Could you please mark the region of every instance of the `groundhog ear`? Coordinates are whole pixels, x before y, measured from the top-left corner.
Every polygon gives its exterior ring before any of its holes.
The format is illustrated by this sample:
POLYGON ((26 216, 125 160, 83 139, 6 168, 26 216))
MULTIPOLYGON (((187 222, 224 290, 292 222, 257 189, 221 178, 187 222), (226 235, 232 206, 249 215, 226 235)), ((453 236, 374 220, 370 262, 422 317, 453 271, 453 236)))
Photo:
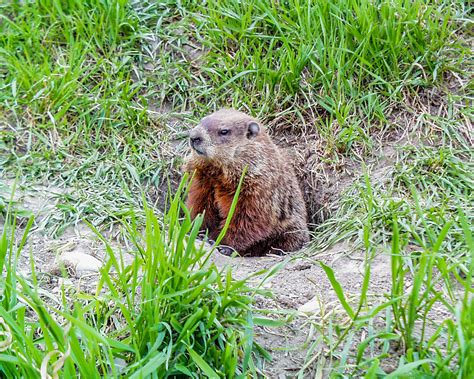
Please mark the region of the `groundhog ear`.
POLYGON ((248 124, 247 133, 247 138, 251 138, 255 137, 259 134, 260 130, 260 125, 256 122, 254 121, 250 121, 248 124))

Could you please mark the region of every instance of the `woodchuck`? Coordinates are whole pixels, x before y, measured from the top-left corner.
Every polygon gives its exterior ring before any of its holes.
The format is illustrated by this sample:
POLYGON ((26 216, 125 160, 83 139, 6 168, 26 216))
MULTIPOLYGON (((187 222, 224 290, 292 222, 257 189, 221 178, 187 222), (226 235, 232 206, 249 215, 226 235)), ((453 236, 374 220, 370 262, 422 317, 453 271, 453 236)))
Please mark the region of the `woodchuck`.
MULTIPOLYGON (((188 194, 187 205, 193 218, 198 214, 204 213, 203 227, 207 229, 211 239, 216 239, 224 225, 243 170, 247 165, 247 172, 244 178, 238 202, 227 232, 221 243, 234 249, 242 256, 259 256, 271 251, 279 253, 295 251, 303 247, 309 238, 306 222, 306 210, 302 194, 289 159, 285 152, 277 147, 257 120, 239 111, 222 109, 202 119, 199 125, 192 129, 189 136, 192 151, 184 166, 185 171, 194 174, 188 194)), ((222 251, 228 254, 229 250, 222 251)))

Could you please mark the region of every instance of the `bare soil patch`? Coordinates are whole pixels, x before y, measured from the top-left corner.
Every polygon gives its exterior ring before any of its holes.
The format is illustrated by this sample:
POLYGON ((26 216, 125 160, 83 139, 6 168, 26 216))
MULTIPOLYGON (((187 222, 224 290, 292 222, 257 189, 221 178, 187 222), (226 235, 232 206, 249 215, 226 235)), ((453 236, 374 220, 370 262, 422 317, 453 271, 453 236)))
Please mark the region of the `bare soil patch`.
MULTIPOLYGON (((270 317, 283 318, 291 314, 291 321, 280 328, 256 327, 256 340, 273 355, 273 360, 265 366, 265 372, 268 377, 292 377, 303 367, 309 347, 318 336, 310 323, 320 323, 331 318, 343 319, 347 316, 319 262, 332 268, 349 301, 355 304, 361 291, 365 252, 347 239, 323 251, 307 256, 304 251, 288 256, 270 256, 255 258, 226 257, 215 252, 212 260, 219 268, 230 267, 235 278, 244 278, 262 270, 270 269, 276 265, 285 264, 280 270, 263 285, 273 293, 273 298, 257 297, 256 302, 257 308, 269 313, 270 317)), ((66 264, 69 284, 81 290, 93 291, 98 277, 97 269, 83 270, 84 264, 90 258, 102 262, 105 257, 103 244, 84 222, 68 228, 59 238, 52 238, 45 232, 44 220, 58 206, 57 193, 67 193, 68 189, 52 187, 42 184, 15 191, 15 200, 21 208, 33 212, 36 217, 20 261, 20 270, 26 275, 30 274, 30 252, 37 271, 46 277, 42 285, 53 293, 59 293, 60 286, 64 284, 59 263, 61 256, 77 257, 76 262, 66 264)), ((341 155, 338 163, 324 159, 324 148, 317 133, 302 132, 294 134, 279 128, 273 130, 273 138, 279 146, 287 150, 294 164, 305 197, 310 225, 316 226, 331 216, 342 193, 361 177, 363 166, 362 161, 341 155)), ((184 130, 192 125, 190 115, 170 114, 167 109, 157 109, 151 111, 166 121, 168 138, 160 153, 162 158, 169 162, 169 171, 158 187, 152 188, 148 194, 159 211, 165 209, 169 192, 176 189, 181 178, 180 161, 189 151, 184 130)), ((417 145, 423 136, 411 135, 409 126, 414 123, 408 112, 393 110, 390 121, 399 126, 390 132, 373 137, 377 146, 364 161, 373 183, 383 183, 391 176, 399 148, 408 145, 417 145)), ((390 252, 380 246, 371 264, 369 296, 374 305, 384 300, 391 287, 390 264, 390 252)), ((386 372, 395 369, 398 353, 394 349, 392 358, 383 362, 386 372)), ((117 233, 108 230, 106 237, 122 252, 128 248, 113 238, 117 233)), ((432 311, 435 319, 443 320, 445 311, 436 303, 432 311)), ((20 239, 25 226, 26 218, 19 218, 16 238, 20 239)), ((445 112, 441 106, 433 106, 426 111, 445 112)), ((251 278, 254 285, 260 285, 261 276, 251 278)), ((12 188, 13 180, 4 178, 3 182, 12 188)), ((131 260, 134 256, 125 254, 126 259, 131 260)), ((363 332, 357 338, 364 339, 363 332)), ((0 229, 4 220, 0 219, 0 229)))
MULTIPOLYGON (((257 297, 257 307, 279 318, 292 314, 292 321, 280 328, 257 327, 256 340, 273 355, 273 360, 264 368, 268 377, 292 377, 304 364, 308 347, 318 335, 311 332, 311 323, 332 317, 342 318, 346 316, 319 261, 332 268, 351 302, 356 302, 361 289, 365 252, 355 247, 350 241, 344 241, 328 249, 310 257, 305 256, 304 251, 290 256, 270 256, 258 258, 227 257, 215 252, 212 261, 220 268, 230 266, 235 278, 244 278, 258 271, 269 269, 278 264, 287 263, 264 286, 273 292, 273 298, 257 297)), ((50 238, 42 227, 42 221, 57 204, 55 194, 62 189, 39 186, 16 192, 16 201, 24 208, 36 214, 35 224, 30 232, 20 263, 20 269, 28 276, 30 272, 30 251, 37 271, 48 278, 43 284, 48 291, 59 293, 60 286, 64 284, 59 263, 61 256, 77 257, 76 263, 65 265, 69 276, 68 283, 76 288, 92 292, 99 276, 96 269, 82 270, 88 255, 101 263, 105 257, 103 244, 84 222, 71 227, 59 238, 50 238)), ((347 165, 344 170, 325 171, 324 167, 318 163, 316 150, 312 150, 314 140, 312 135, 303 140, 286 141, 291 154, 295 158, 297 171, 302 178, 306 197, 311 198, 318 193, 314 203, 308 204, 314 221, 320 220, 330 213, 330 207, 337 203, 337 198, 359 175, 360 166, 352 163, 347 165)), ((374 302, 388 292, 391 286, 390 269, 390 257, 388 252, 380 250, 372 262, 372 273, 369 291, 374 302)), ((373 180, 382 180, 393 164, 395 148, 393 143, 382 147, 380 157, 375 160, 372 168, 373 180)), ((185 141, 179 139, 169 153, 187 149, 185 141)), ((179 175, 177 169, 171 177, 171 187, 176 186, 179 175)), ((159 203, 164 204, 165 188, 158 188, 156 194, 164 200, 159 203)), ((19 224, 16 238, 21 238, 24 221, 19 224)), ((262 277, 254 277, 252 282, 258 286, 262 277)), ((127 259, 133 259, 132 255, 127 255, 127 259)), ((113 233, 106 233, 112 239, 113 233)), ((7 184, 12 185, 11 179, 7 184)))

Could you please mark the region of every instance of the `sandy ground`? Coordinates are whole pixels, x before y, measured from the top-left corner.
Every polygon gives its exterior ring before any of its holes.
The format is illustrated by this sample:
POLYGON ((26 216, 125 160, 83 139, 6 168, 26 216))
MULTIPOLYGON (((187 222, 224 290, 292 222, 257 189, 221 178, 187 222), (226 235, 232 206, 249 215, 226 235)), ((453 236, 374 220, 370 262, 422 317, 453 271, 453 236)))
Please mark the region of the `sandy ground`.
MULTIPOLYGON (((286 314, 293 314, 292 321, 283 327, 279 328, 257 327, 256 340, 272 354, 274 360, 266 364, 265 371, 269 377, 292 377, 303 365, 307 348, 316 336, 310 337, 310 320, 319 320, 330 314, 345 315, 318 260, 333 268, 339 280, 348 293, 356 296, 361 287, 364 254, 361 250, 354 252, 350 244, 341 243, 319 255, 310 257, 299 254, 288 256, 271 256, 256 258, 226 257, 217 252, 213 253, 212 261, 220 268, 231 266, 234 277, 241 279, 262 270, 271 268, 279 264, 283 266, 278 272, 264 283, 264 288, 271 290, 274 298, 257 297, 257 307, 270 312, 269 317, 279 317, 284 318, 286 314)), ((60 276, 59 261, 65 261, 69 276, 68 283, 85 291, 93 291, 98 277, 97 270, 104 258, 104 249, 103 244, 85 223, 80 223, 67 229, 59 238, 49 237, 44 230, 44 218, 56 205, 56 195, 60 189, 48 189, 44 187, 38 187, 27 192, 17 190, 15 199, 23 208, 36 214, 35 223, 30 232, 19 263, 19 271, 28 276, 31 271, 30 253, 39 276, 47 277, 44 281, 46 289, 53 293, 59 293, 60 286, 66 282, 60 276)), ((389 289, 389 255, 380 253, 371 264, 373 272, 370 291, 377 296, 381 295, 389 289)), ((20 241, 26 224, 26 218, 19 218, 16 239, 20 241)), ((262 276, 251 278, 251 283, 257 286, 261 284, 262 276)), ((131 255, 125 259, 134 259, 131 255)))
MULTIPOLYGON (((356 304, 362 283, 365 252, 348 241, 344 241, 327 250, 306 257, 304 251, 290 256, 271 256, 256 258, 226 257, 215 251, 212 260, 218 267, 231 266, 235 278, 243 278, 264 269, 269 269, 279 264, 285 264, 275 275, 265 282, 264 287, 273 291, 273 298, 257 297, 257 308, 268 311, 270 317, 292 316, 288 324, 281 328, 256 327, 256 340, 273 355, 273 360, 265 365, 265 372, 268 377, 283 378, 295 376, 306 360, 306 354, 312 343, 321 337, 312 325, 320 325, 332 318, 340 321, 347 317, 330 283, 319 262, 323 262, 333 269, 350 302, 356 304)), ((63 260, 68 268, 70 284, 92 292, 98 276, 97 271, 104 259, 104 245, 85 223, 80 223, 70 227, 58 238, 51 238, 44 231, 45 218, 57 204, 58 194, 65 190, 39 186, 16 191, 15 199, 21 207, 34 213, 36 217, 20 260, 20 271, 27 275, 30 271, 30 252, 37 271, 48 277, 47 284, 48 290, 59 293, 59 287, 64 281, 59 274, 58 261, 63 260)), ((383 301, 383 295, 391 291, 390 252, 379 249, 371 264, 371 274, 369 292, 369 300, 375 305, 383 301)), ((372 173, 381 180, 390 169, 395 154, 393 146, 386 146, 372 168, 372 173)), ((334 193, 338 193, 355 179, 347 172, 333 178, 334 193)), ((19 219, 16 239, 20 240, 27 218, 19 219)), ((396 360, 389 360, 383 364, 388 371, 396 368, 396 360)), ((357 339, 366 338, 363 332, 355 338, 353 349, 357 348, 357 339)), ((260 285, 261 277, 251 279, 255 285, 260 285)), ((442 320, 443 309, 434 310, 442 320)), ((3 180, 9 186, 13 185, 13 180, 3 180)), ((323 343, 319 352, 324 356, 323 343)), ((322 371, 323 378, 329 371, 322 371)), ((134 259, 131 255, 124 259, 134 259)), ((0 218, 0 231, 3 226, 0 218)))

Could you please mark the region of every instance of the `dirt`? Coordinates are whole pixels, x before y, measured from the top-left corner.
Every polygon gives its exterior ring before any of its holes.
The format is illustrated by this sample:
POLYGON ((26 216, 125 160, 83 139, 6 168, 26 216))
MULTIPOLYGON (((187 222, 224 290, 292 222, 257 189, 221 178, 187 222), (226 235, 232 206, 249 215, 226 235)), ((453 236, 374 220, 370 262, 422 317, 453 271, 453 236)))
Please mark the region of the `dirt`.
MULTIPOLYGON (((273 313, 293 313, 293 320, 287 325, 278 329, 257 327, 256 340, 273 355, 273 361, 265 366, 265 372, 270 377, 285 377, 294 375, 303 365, 307 348, 314 338, 309 338, 310 320, 321 319, 330 314, 344 314, 328 280, 319 263, 320 261, 332 267, 345 290, 351 295, 356 296, 360 289, 362 274, 363 252, 354 250, 350 243, 343 242, 316 256, 306 257, 302 254, 295 256, 269 256, 261 258, 232 258, 215 253, 213 260, 218 267, 230 266, 236 278, 243 278, 261 270, 270 268, 278 264, 284 264, 284 267, 265 283, 264 287, 273 291, 273 298, 257 297, 257 308, 269 310, 273 313), (301 306, 306 306, 307 313, 298 312, 301 306)), ((49 237, 44 226, 44 219, 57 205, 57 194, 64 193, 64 189, 42 186, 16 190, 15 200, 20 207, 35 214, 35 220, 22 253, 19 270, 27 276, 30 271, 30 251, 38 274, 48 278, 43 281, 45 289, 58 294, 60 285, 64 283, 58 263, 61 256, 65 255, 78 257, 78 263, 88 255, 101 261, 104 257, 104 248, 102 243, 86 224, 81 223, 69 228, 58 238, 49 237)), ((373 261, 373 273, 371 281, 371 291, 378 296, 390 288, 388 255, 382 253, 373 261)), ((85 291, 92 291, 98 277, 93 268, 90 273, 77 272, 75 264, 67 266, 70 279, 69 283, 85 291)), ((17 238, 19 240, 26 225, 26 217, 19 219, 17 238)), ((3 182, 9 187, 14 186, 11 179, 3 182)), ((256 285, 260 284, 261 278, 255 278, 251 281, 256 285)), ((347 181, 342 184, 338 181, 334 186, 345 186, 347 181)), ((0 220, 0 229, 4 226, 0 220)))
MULTIPOLYGON (((290 322, 283 327, 276 328, 256 327, 256 341, 272 354, 273 360, 264 366, 266 376, 274 378, 294 377, 305 363, 308 350, 320 335, 312 326, 323 325, 331 319, 347 320, 347 316, 319 262, 332 268, 350 303, 356 305, 362 284, 365 253, 348 241, 344 241, 311 257, 305 255, 305 251, 288 256, 270 256, 258 258, 227 257, 215 252, 213 262, 219 267, 231 266, 235 278, 244 278, 256 272, 282 264, 282 268, 263 285, 273 293, 273 298, 257 297, 256 302, 259 309, 270 312, 269 317, 281 317, 290 316, 290 322)), ((47 289, 55 293, 63 282, 59 275, 58 258, 65 253, 82 257, 89 255, 100 261, 104 259, 104 248, 102 243, 92 231, 83 223, 70 227, 57 239, 49 237, 44 226, 44 219, 57 204, 57 195, 65 190, 43 186, 30 187, 26 190, 17 190, 15 199, 22 207, 34 213, 36 217, 20 260, 20 271, 27 275, 30 271, 29 257, 31 252, 36 270, 49 278, 45 283, 47 289)), ((296 161, 298 175, 302 180, 307 200, 316 194, 314 203, 309 204, 312 222, 319 222, 330 215, 340 193, 360 176, 360 164, 349 162, 339 169, 322 164, 318 158, 317 137, 309 135, 304 140, 280 138, 279 143, 287 148, 296 161)), ((389 251, 379 250, 371 263, 369 299, 373 304, 383 301, 383 296, 390 291, 391 284, 389 251)), ((399 141, 394 141, 381 147, 379 156, 367 161, 373 180, 383 181, 393 166, 399 141)), ((90 273, 79 272, 74 264, 69 266, 70 284, 86 291, 92 291, 99 275, 93 269, 90 273)), ((186 149, 184 141, 177 138, 177 142, 171 142, 170 155, 179 153, 186 149)), ((19 223, 17 239, 20 239, 26 223, 25 217, 19 223)), ((396 360, 387 360, 384 369, 390 371, 396 367, 396 360)), ((259 285, 261 277, 251 278, 252 284, 259 285)), ((320 355, 324 357, 323 344, 319 344, 320 355)), ((9 187, 13 185, 13 180, 3 180, 9 187)), ((174 173, 173 184, 177 183, 178 174, 174 173)), ((0 230, 4 227, 0 218, 0 230)), ((356 337, 363 339, 364 333, 356 337)), ((324 371, 322 376, 327 376, 328 372, 324 371)), ((358 348, 356 342, 352 349, 358 348)))
MULTIPOLYGON (((268 256, 261 258, 233 258, 216 255, 214 261, 218 267, 231 266, 236 277, 243 278, 264 269, 269 269, 278 264, 286 265, 265 283, 265 288, 272 291, 273 298, 259 301, 259 308, 285 313, 293 313, 297 318, 284 327, 275 329, 261 328, 257 330, 256 339, 259 343, 271 352, 274 360, 265 367, 266 373, 269 377, 293 377, 304 364, 307 348, 316 338, 317 334, 310 336, 311 322, 319 322, 330 317, 347 318, 345 312, 340 304, 330 283, 319 262, 326 264, 333 269, 349 300, 355 303, 360 292, 363 278, 364 251, 354 250, 350 243, 343 242, 336 245, 319 255, 309 257, 299 254, 293 257, 268 256)), ((381 251, 374 259, 371 266, 372 273, 369 290, 370 298, 375 302, 391 289, 390 269, 390 255, 381 251)), ((259 284, 261 279, 255 278, 254 285, 259 284)))

